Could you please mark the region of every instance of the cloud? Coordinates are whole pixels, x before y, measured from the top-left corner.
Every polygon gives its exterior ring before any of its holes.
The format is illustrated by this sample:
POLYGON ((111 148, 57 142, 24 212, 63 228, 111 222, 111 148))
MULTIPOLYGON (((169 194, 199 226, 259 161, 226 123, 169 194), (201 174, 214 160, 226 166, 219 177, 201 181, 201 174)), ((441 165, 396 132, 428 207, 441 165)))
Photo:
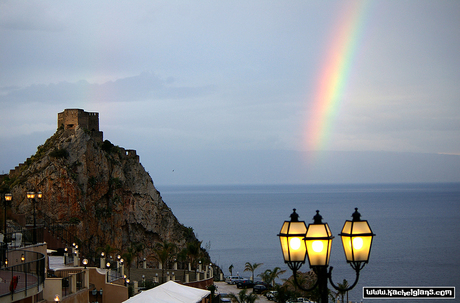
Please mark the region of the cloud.
POLYGON ((17 31, 36 31, 55 32, 64 30, 65 26, 65 17, 59 9, 59 5, 52 5, 42 1, 2 1, 0 5, 0 28, 17 31))
POLYGON ((55 84, 45 84, 31 85, 24 88, 19 88, 15 86, 2 87, 0 89, 3 93, 0 97, 0 103, 6 104, 10 104, 14 102, 24 103, 31 102, 40 102, 44 103, 55 102, 65 103, 83 101, 108 102, 125 102, 149 100, 189 98, 211 94, 216 88, 212 85, 194 87, 190 86, 176 86, 173 78, 169 78, 165 80, 149 72, 144 72, 135 76, 118 79, 114 81, 110 81, 100 84, 90 83, 86 80, 82 80, 74 83, 66 82, 62 82, 55 84), (95 100, 86 100, 91 98, 95 100))

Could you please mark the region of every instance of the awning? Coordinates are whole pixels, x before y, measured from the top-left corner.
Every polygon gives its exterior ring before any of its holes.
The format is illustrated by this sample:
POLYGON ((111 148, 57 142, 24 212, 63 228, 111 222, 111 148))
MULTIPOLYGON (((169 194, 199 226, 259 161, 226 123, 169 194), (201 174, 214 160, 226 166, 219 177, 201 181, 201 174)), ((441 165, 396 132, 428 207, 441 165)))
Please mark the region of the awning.
POLYGON ((187 286, 179 284, 173 281, 169 281, 156 287, 140 293, 123 302, 126 303, 171 303, 175 302, 184 303, 194 303, 201 302, 203 298, 205 298, 210 295, 210 291, 187 286))

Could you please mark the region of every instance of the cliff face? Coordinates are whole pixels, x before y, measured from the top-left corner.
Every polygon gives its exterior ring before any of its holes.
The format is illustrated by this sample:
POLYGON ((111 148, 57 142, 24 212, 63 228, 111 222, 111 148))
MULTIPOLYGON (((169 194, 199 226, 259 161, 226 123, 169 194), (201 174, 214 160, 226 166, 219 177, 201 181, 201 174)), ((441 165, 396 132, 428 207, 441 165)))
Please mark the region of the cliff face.
POLYGON ((37 153, 9 177, 9 188, 13 196, 12 212, 25 215, 30 218, 34 208, 26 197, 26 192, 30 190, 43 192, 43 197, 37 204, 37 209, 59 223, 73 223, 78 238, 92 251, 105 245, 124 250, 132 243, 144 243, 146 248, 145 255, 149 254, 155 242, 166 240, 175 244, 180 248, 185 248, 186 242, 197 241, 192 231, 179 223, 154 186, 152 179, 139 162, 139 158, 133 152, 129 153, 123 149, 113 145, 108 141, 96 142, 87 130, 78 127, 71 133, 61 128, 38 149, 37 153))

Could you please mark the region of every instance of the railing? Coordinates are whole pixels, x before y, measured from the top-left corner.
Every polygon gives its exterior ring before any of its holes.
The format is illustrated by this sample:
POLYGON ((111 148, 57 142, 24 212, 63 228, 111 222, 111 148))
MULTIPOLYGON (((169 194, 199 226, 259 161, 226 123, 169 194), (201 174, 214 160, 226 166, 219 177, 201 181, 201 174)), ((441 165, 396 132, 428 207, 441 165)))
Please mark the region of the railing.
POLYGON ((45 280, 45 257, 43 254, 36 252, 21 250, 15 250, 6 252, 6 257, 8 261, 8 266, 4 262, 0 270, 0 278, 3 283, 0 283, 0 297, 1 297, 24 291, 26 296, 28 290, 36 286, 38 292, 43 285, 45 280))
POLYGON ((62 279, 62 297, 65 297, 71 294, 79 291, 85 288, 86 283, 85 278, 85 272, 81 269, 73 269, 69 270, 60 270, 55 272, 55 276, 62 279))
POLYGON ((83 255, 88 255, 88 249, 84 243, 81 243, 76 236, 77 232, 75 225, 69 224, 56 223, 56 221, 39 210, 39 215, 43 218, 42 223, 44 227, 43 228, 47 230, 53 234, 55 238, 59 240, 68 247, 71 247, 75 243, 79 244, 79 252, 83 255))
POLYGON ((122 274, 122 268, 120 267, 118 268, 109 270, 107 274, 107 282, 110 283, 111 283, 117 280, 122 279, 124 278, 122 274))
POLYGON ((0 233, 0 242, 8 244, 6 248, 10 249, 14 249, 22 247, 29 244, 33 244, 34 233, 36 237, 37 243, 43 242, 43 227, 30 228, 24 227, 19 228, 15 228, 14 232, 9 232, 5 234, 0 233))
POLYGON ((43 218, 43 224, 45 228, 52 232, 55 237, 59 239, 65 244, 70 247, 76 240, 75 236, 76 232, 74 231, 70 231, 67 227, 62 224, 58 223, 53 219, 42 212, 38 211, 39 215, 43 218))

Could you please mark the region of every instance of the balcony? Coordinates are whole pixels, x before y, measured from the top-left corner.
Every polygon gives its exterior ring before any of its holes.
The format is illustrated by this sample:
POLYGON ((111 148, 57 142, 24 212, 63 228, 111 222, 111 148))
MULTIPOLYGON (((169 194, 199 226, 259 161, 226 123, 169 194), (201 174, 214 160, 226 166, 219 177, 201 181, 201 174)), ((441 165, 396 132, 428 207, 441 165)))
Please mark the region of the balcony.
POLYGON ((0 303, 9 302, 13 302, 36 295, 43 291, 45 276, 45 255, 39 252, 24 250, 6 250, 3 243, 1 251, 3 259, 0 270, 0 303))

